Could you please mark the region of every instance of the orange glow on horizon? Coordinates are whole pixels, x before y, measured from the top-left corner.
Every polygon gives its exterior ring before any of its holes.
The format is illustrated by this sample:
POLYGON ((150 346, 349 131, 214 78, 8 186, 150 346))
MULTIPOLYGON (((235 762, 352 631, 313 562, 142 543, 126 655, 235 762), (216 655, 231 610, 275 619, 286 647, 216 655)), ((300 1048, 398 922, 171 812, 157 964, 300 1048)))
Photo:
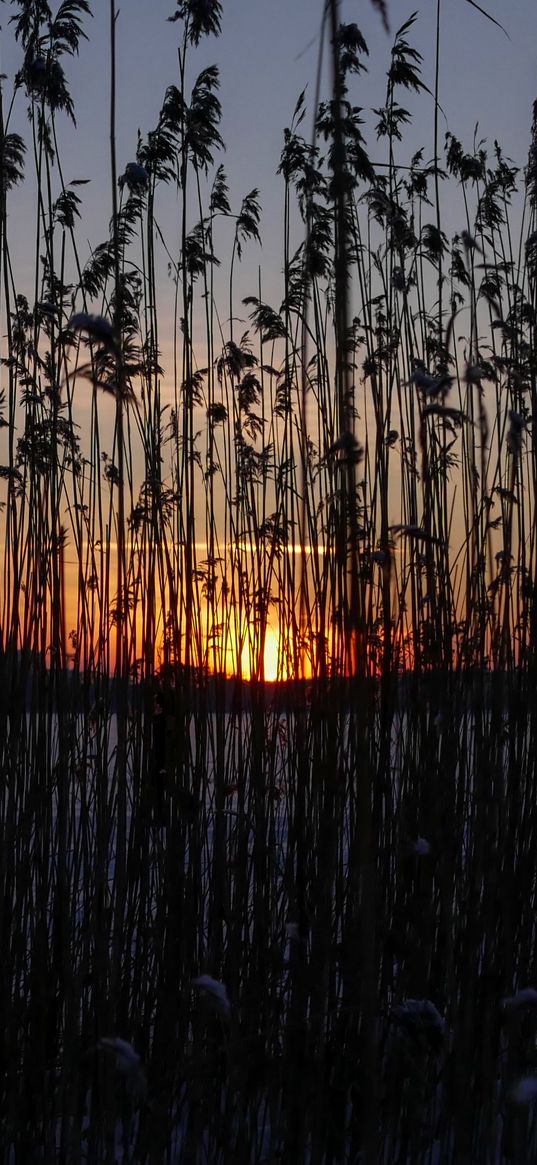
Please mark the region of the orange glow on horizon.
MULTIPOLYGON (((301 629, 298 611, 296 621, 285 611, 286 624, 278 624, 279 608, 270 610, 270 623, 253 616, 250 622, 229 597, 218 596, 213 607, 200 593, 190 613, 191 625, 188 630, 181 598, 171 621, 170 593, 153 593, 153 616, 149 623, 143 585, 130 598, 125 626, 126 670, 137 677, 156 675, 165 667, 193 669, 205 676, 219 675, 271 683, 313 679, 317 676, 353 675, 356 664, 344 642, 341 625, 325 619, 323 639, 313 611, 307 614, 301 629)), ((63 657, 68 667, 114 674, 116 670, 117 624, 110 616, 115 606, 112 584, 107 597, 103 585, 80 590, 76 558, 68 552, 64 565, 62 604, 63 657)), ((377 676, 382 673, 384 628, 376 623, 373 635, 365 636, 357 651, 357 666, 368 675, 377 676)), ((397 671, 412 670, 415 665, 415 654, 410 627, 401 619, 392 631, 391 665, 397 671)), ((115 576, 115 546, 111 544, 109 572, 112 581, 115 576)), ((49 608, 45 643, 52 644, 52 628, 49 608)), ((96 558, 95 578, 99 584, 101 560, 96 558)), ((52 648, 47 647, 48 663, 53 659, 52 648)))
POLYGON ((243 678, 249 680, 256 676, 268 682, 284 681, 291 678, 288 658, 283 645, 282 638, 277 628, 270 625, 266 628, 263 650, 263 659, 262 676, 260 675, 257 661, 248 641, 244 643, 241 655, 241 669, 243 678))

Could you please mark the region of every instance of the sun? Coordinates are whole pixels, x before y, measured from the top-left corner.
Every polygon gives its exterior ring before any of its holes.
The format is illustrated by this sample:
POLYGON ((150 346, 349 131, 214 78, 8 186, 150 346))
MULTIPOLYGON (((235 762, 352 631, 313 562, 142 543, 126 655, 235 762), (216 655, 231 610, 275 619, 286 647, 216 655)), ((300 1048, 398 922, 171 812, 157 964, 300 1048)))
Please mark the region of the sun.
MULTIPOLYGON (((277 629, 267 625, 265 632, 263 658, 263 679, 268 682, 274 682, 287 677, 286 671, 280 647, 280 636, 277 629)), ((242 677, 248 680, 253 678, 258 671, 258 663, 254 658, 251 642, 247 639, 242 645, 241 666, 242 677)))
POLYGON ((264 648, 264 679, 269 682, 274 682, 279 679, 285 678, 282 674, 282 661, 280 650, 280 637, 275 629, 268 627, 266 633, 264 648))

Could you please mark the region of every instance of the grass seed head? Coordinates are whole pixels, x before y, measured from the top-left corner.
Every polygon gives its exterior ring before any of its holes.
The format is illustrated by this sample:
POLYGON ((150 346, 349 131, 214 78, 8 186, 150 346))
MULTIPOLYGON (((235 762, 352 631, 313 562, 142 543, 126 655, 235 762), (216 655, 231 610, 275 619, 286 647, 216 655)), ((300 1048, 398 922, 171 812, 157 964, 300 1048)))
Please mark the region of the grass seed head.
POLYGON ((149 175, 145 167, 136 162, 129 162, 126 167, 124 174, 118 180, 118 184, 122 190, 125 185, 131 191, 141 191, 147 189, 149 182, 149 175))
POLYGON ((414 1042, 424 1044, 435 1051, 439 1051, 444 1041, 447 1030, 446 1022, 432 1001, 425 999, 420 1000, 408 999, 392 1009, 392 1016, 396 1021, 401 1031, 414 1042))
POLYGON ((362 448, 353 433, 349 431, 345 431, 332 444, 329 448, 327 454, 328 458, 333 457, 340 453, 343 455, 343 459, 351 461, 357 464, 362 459, 363 453, 362 448))
POLYGON ((124 1077, 128 1088, 132 1095, 140 1099, 146 1095, 147 1083, 140 1056, 129 1042, 119 1037, 102 1037, 97 1044, 98 1049, 115 1056, 115 1062, 118 1073, 124 1077))
POLYGON ((533 1103, 537 1097, 537 1077, 533 1076, 527 1076, 521 1078, 513 1085, 508 1094, 509 1101, 518 1106, 526 1107, 533 1103))
POLYGON ((453 377, 446 373, 442 373, 437 376, 432 376, 424 369, 420 367, 416 367, 411 375, 407 384, 414 384, 422 393, 424 397, 436 398, 438 396, 445 396, 451 387, 453 381, 453 377))
POLYGON ((537 1007, 537 990, 531 987, 527 987, 520 990, 512 996, 505 997, 502 1002, 502 1006, 505 1012, 512 1014, 526 1008, 537 1007))
POLYGON ((196 978, 192 981, 194 986, 200 989, 212 1003, 218 1013, 222 1018, 229 1019, 231 1014, 231 1006, 225 984, 209 975, 205 974, 196 978))
POLYGON ((84 312, 80 312, 74 314, 69 321, 68 328, 72 331, 77 331, 84 332, 89 338, 98 342, 106 349, 117 351, 118 347, 118 339, 117 332, 113 324, 107 318, 84 312))

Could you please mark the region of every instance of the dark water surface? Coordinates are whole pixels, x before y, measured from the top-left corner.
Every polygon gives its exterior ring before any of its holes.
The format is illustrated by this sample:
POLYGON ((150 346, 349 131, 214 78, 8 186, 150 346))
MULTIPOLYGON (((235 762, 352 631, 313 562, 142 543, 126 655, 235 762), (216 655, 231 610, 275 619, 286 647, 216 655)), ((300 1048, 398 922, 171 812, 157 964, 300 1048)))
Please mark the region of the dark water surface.
POLYGON ((274 1162, 529 1162, 537 1153, 533 1095, 537 1094, 537 993, 516 994, 537 985, 536 948, 535 696, 520 676, 494 684, 438 676, 414 686, 366 687, 351 700, 310 691, 303 700, 254 701, 248 712, 216 711, 198 695, 194 711, 167 700, 162 720, 133 711, 123 724, 103 707, 76 713, 3 717, 1 1040, 5 1061, 0 1142, 7 1162, 274 1162), (126 1039, 140 1058, 131 1073, 103 1040, 126 1039), (192 981, 204 973, 224 985, 229 1010, 192 981))

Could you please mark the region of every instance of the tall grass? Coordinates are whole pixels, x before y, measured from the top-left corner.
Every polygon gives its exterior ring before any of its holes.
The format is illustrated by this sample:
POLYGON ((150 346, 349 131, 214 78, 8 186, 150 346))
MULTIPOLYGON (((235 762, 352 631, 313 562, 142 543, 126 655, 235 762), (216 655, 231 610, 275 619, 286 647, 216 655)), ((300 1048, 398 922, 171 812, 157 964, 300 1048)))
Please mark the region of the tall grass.
POLYGON ((447 138, 441 157, 436 119, 434 155, 405 156, 406 95, 424 89, 411 18, 394 34, 372 165, 358 105, 367 47, 359 30, 328 4, 323 27, 332 61, 332 91, 311 111, 300 95, 282 146, 282 301, 265 303, 262 274, 240 300, 238 271, 262 238, 262 211, 256 186, 233 208, 222 163, 218 69, 195 70, 198 42, 220 31, 221 5, 190 0, 177 6, 178 66, 154 129, 141 138, 122 174, 117 173, 115 46, 120 15, 110 0, 111 231, 84 264, 80 248, 85 190, 66 180, 58 126, 74 112, 66 75, 91 13, 85 0, 66 0, 57 7, 20 0, 13 23, 22 58, 12 97, 0 107, 1 185, 0 247, 5 354, 2 361, 3 561, 1 668, 2 769, 1 1033, 4 1059, 0 1140, 6 1161, 225 1161, 398 1162, 528 1161, 534 1153, 535 1019, 535 968, 534 701, 536 535, 534 450, 537 125, 531 127, 528 165, 523 176, 496 145, 447 138), (32 282, 21 290, 12 261, 7 223, 26 165, 36 183, 32 282), (164 265, 168 263, 174 294, 174 335, 161 335, 164 265), (443 232, 442 192, 458 193, 460 226, 452 240, 443 232), (159 223, 167 186, 177 194, 178 220, 168 238, 159 223), (28 142, 11 129, 13 110, 27 100, 28 142), (140 1060, 113 1051, 116 1038, 131 1042, 140 1060), (225 997, 203 987, 203 974, 225 985, 225 997), (277 685, 265 682, 275 644, 277 685))

